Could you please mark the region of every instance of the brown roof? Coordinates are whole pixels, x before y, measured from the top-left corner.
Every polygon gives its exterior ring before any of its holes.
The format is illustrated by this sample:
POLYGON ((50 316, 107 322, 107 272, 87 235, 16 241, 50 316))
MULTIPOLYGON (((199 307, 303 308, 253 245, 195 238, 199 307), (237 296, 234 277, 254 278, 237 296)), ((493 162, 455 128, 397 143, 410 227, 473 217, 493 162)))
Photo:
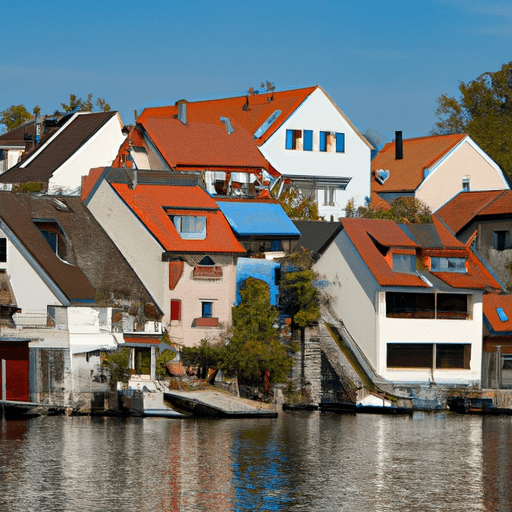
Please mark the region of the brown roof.
POLYGON ((503 215, 512 216, 512 190, 498 190, 496 191, 487 191, 461 192, 441 208, 436 211, 436 215, 443 220, 454 233, 458 233, 470 223, 474 218, 482 216, 492 216, 503 215))
POLYGON ((98 295, 103 295, 107 292, 121 292, 125 297, 148 300, 149 296, 142 284, 112 241, 83 204, 79 197, 47 196, 35 196, 31 194, 18 194, 7 192, 0 192, 0 217, 51 279, 72 302, 94 301, 98 295), (70 241, 72 264, 62 261, 54 252, 33 221, 56 221, 70 241))
POLYGON ((437 162, 465 138, 467 134, 452 134, 408 139, 403 139, 403 158, 396 160, 395 155, 395 142, 387 143, 380 151, 372 162, 372 178, 371 182, 372 196, 380 192, 414 192, 424 179, 424 169, 428 169, 437 162), (390 170, 389 178, 382 184, 376 181, 374 173, 379 169, 390 170))
POLYGON ((53 173, 57 169, 65 162, 96 132, 113 117, 118 113, 117 112, 79 113, 64 124, 51 140, 41 146, 29 156, 0 176, 0 183, 14 183, 38 182, 47 183, 53 173))

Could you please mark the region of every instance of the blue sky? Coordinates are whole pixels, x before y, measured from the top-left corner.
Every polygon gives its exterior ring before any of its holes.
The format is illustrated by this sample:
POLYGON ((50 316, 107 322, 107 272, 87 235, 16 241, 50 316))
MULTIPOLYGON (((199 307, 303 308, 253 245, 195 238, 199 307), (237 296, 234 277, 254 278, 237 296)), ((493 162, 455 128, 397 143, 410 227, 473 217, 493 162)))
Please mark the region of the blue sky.
POLYGON ((106 99, 127 124, 134 122, 133 111, 149 106, 171 104, 182 98, 193 100, 242 94, 268 79, 279 89, 319 84, 362 132, 372 128, 391 138, 396 130, 402 130, 406 138, 428 134, 435 123, 436 99, 443 93, 457 95, 459 82, 473 79, 484 72, 497 70, 512 59, 512 3, 508 1, 442 0, 407 1, 292 0, 247 2, 242 1, 158 0, 143 2, 110 0, 79 2, 56 0, 48 2, 1 0, 2 31, 0 37, 0 111, 14 104, 24 104, 29 111, 38 103, 44 113, 53 113, 73 93, 84 98, 90 93, 106 99))

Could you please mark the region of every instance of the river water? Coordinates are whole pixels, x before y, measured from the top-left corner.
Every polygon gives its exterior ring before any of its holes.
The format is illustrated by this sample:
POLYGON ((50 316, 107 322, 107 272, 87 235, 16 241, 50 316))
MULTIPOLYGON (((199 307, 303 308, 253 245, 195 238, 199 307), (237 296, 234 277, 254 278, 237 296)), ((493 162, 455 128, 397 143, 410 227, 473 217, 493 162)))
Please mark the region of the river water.
POLYGON ((0 512, 53 511, 264 511, 512 511, 512 417, 487 417, 465 416, 448 413, 416 413, 412 416, 398 417, 375 415, 336 415, 313 413, 281 413, 277 419, 208 420, 145 418, 38 417, 26 421, 0 421, 0 512))

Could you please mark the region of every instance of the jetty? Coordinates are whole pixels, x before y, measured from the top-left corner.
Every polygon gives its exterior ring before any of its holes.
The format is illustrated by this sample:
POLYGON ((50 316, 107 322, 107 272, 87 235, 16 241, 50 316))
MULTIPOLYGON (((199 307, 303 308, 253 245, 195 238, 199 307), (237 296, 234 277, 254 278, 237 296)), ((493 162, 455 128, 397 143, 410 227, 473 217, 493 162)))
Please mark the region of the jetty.
POLYGON ((196 417, 223 418, 276 418, 278 414, 274 406, 272 405, 245 399, 233 396, 221 391, 211 390, 188 391, 180 390, 166 390, 163 398, 175 408, 180 411, 191 414, 196 417))

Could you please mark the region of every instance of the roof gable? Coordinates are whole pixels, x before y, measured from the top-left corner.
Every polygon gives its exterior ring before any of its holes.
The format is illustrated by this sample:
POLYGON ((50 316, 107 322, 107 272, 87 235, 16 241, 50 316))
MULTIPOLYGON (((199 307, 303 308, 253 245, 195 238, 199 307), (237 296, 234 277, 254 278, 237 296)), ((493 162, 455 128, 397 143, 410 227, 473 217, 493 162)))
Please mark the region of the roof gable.
POLYGON ((403 159, 395 159, 395 142, 387 143, 380 151, 372 162, 372 174, 381 169, 389 170, 390 174, 384 183, 377 182, 375 177, 372 181, 372 192, 393 192, 397 191, 414 192, 422 182, 424 178, 424 170, 429 168, 445 156, 467 136, 466 134, 450 134, 416 138, 403 140, 403 159))
POLYGON ((245 253, 245 249, 237 241, 220 209, 210 195, 198 186, 178 186, 141 184, 131 189, 127 184, 117 183, 110 184, 121 198, 158 241, 166 252, 189 253, 245 253), (170 216, 200 216, 206 218, 206 235, 204 239, 183 239, 178 232, 170 216))

